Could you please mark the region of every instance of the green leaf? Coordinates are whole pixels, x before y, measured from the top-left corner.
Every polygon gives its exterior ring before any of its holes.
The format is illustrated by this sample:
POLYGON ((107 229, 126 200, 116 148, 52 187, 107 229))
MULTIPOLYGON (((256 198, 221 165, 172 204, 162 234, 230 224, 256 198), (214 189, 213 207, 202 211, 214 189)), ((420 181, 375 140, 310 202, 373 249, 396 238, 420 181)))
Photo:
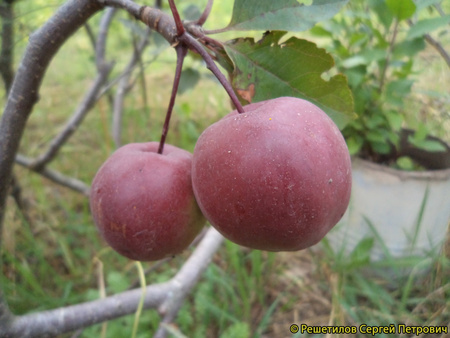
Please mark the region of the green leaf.
POLYGON ((406 39, 414 39, 420 37, 433 31, 449 23, 450 23, 450 14, 445 16, 428 19, 424 19, 419 21, 413 26, 409 30, 406 39))
POLYGON ((341 129, 354 115, 352 93, 348 86, 346 77, 341 74, 335 75, 327 81, 321 77, 323 73, 328 71, 334 64, 332 57, 323 49, 318 48, 314 43, 293 37, 280 44, 279 41, 286 32, 272 32, 264 35, 256 44, 252 38, 238 39, 228 42, 225 46, 226 51, 236 67, 231 75, 231 83, 241 98, 249 103, 285 96, 297 97, 308 100, 323 109, 341 129))
POLYGON ((231 21, 226 29, 229 30, 265 30, 306 31, 318 22, 328 19, 334 16, 348 0, 314 0, 311 5, 306 6, 298 1, 294 0, 235 0, 231 21))
POLYGON ((378 0, 369 0, 368 3, 370 7, 378 16, 380 21, 386 29, 388 29, 392 23, 393 19, 393 15, 392 14, 387 7, 386 2, 378 0))
POLYGON ((387 6, 392 14, 399 20, 404 20, 409 18, 414 14, 416 10, 416 6, 414 2, 411 0, 386 0, 386 2, 387 6))
POLYGON ((386 111, 385 114, 390 126, 393 130, 399 130, 402 126, 403 120, 404 120, 401 114, 398 113, 398 111, 390 110, 391 111, 386 111))
POLYGON ((428 128, 424 124, 420 124, 417 128, 416 132, 408 138, 408 141, 416 147, 430 152, 436 152, 447 151, 444 145, 437 141, 429 139, 427 139, 428 133, 428 128))
POLYGON ((374 239, 370 237, 362 239, 356 246, 351 253, 349 259, 348 268, 355 268, 367 265, 370 263, 370 257, 371 251, 374 245, 374 239))
POLYGON ((200 75, 198 71, 192 68, 186 68, 186 69, 182 71, 181 77, 180 80, 178 94, 182 94, 190 89, 194 88, 198 82, 200 78, 200 75))
POLYGON ((398 80, 392 81, 386 85, 385 92, 386 95, 385 98, 388 103, 399 106, 403 106, 405 97, 410 94, 413 83, 413 80, 409 79, 402 79, 398 80))
POLYGON ((362 138, 355 136, 356 137, 352 137, 346 138, 346 141, 347 145, 350 155, 354 155, 358 153, 361 149, 363 145, 364 141, 362 138))
POLYGON ((406 40, 399 43, 395 46, 394 53, 394 58, 408 57, 412 57, 416 54, 423 50, 426 46, 425 42, 423 38, 416 38, 414 39, 406 40))
POLYGON ((414 170, 415 168, 415 164, 411 158, 406 156, 401 156, 403 157, 399 157, 396 161, 396 163, 399 168, 403 170, 414 170))

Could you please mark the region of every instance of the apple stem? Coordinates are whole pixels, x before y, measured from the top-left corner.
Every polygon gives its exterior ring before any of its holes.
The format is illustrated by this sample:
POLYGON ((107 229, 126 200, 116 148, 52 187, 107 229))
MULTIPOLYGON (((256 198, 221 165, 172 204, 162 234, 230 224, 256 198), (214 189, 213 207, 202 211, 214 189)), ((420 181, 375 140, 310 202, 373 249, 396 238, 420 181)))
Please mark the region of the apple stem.
POLYGON ((222 85, 228 94, 231 100, 239 113, 244 113, 244 110, 238 98, 231 85, 223 73, 219 69, 212 58, 209 54, 197 40, 189 34, 185 33, 178 37, 179 41, 183 43, 193 49, 201 55, 206 64, 208 69, 213 73, 222 85))
POLYGON ((205 8, 205 9, 198 20, 197 20, 196 24, 200 26, 202 26, 206 21, 209 16, 210 13, 213 5, 213 0, 208 0, 208 2, 205 8))
POLYGON ((178 89, 181 76, 182 68, 188 49, 184 44, 178 44, 175 48, 177 55, 177 59, 175 75, 170 99, 168 108, 164 124, 161 138, 158 150, 158 154, 162 154, 169 127, 169 125, 178 89))
POLYGON ((169 0, 170 10, 171 8, 172 13, 176 26, 177 30, 177 34, 180 36, 185 32, 185 28, 184 27, 178 11, 176 6, 174 2, 174 0, 169 0))

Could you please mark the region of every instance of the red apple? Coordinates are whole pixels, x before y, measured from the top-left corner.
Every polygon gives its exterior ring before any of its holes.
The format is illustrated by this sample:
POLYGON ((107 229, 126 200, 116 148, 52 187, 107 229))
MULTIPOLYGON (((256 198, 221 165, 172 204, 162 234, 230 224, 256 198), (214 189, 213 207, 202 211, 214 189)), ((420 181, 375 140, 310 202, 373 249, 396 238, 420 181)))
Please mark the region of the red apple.
POLYGON ((156 142, 128 144, 118 149, 101 167, 93 180, 90 199, 91 210, 96 224, 100 233, 109 245, 119 253, 133 260, 146 261, 151 261, 178 254, 188 246, 203 227, 205 220, 199 209, 192 191, 191 176, 192 154, 177 147, 166 144, 162 155, 157 153, 159 144, 156 142))
POLYGON ((243 115, 234 111, 205 130, 199 138, 194 151, 192 175, 194 193, 201 210, 214 227, 228 239, 246 247, 271 251, 290 251, 304 249, 317 243, 342 217, 348 205, 351 191, 351 162, 346 144, 337 126, 320 108, 305 100, 289 97, 282 97, 245 106, 243 115))

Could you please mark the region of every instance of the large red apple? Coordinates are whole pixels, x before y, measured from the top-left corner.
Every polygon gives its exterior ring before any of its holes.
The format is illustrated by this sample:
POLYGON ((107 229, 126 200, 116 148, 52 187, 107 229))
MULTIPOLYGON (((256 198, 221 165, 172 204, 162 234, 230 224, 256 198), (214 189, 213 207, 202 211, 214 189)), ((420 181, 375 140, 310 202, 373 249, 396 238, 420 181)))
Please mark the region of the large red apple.
POLYGON ((215 228, 227 238, 238 244, 252 248, 273 251, 290 251, 304 249, 317 243, 342 217, 348 205, 351 191, 351 162, 346 144, 338 128, 322 110, 308 101, 290 97, 283 97, 248 105, 242 115, 234 111, 205 130, 199 138, 194 151, 192 175, 194 193, 202 212, 215 228))
POLYGON ((159 145, 156 141, 148 143, 132 143, 119 148, 101 167, 93 180, 90 199, 91 210, 96 224, 101 235, 111 247, 124 256, 134 260, 145 261, 157 260, 180 253, 184 249, 189 245, 204 225, 205 220, 199 209, 192 191, 191 176, 192 154, 186 151, 170 145, 165 145, 163 154, 156 153, 159 145))

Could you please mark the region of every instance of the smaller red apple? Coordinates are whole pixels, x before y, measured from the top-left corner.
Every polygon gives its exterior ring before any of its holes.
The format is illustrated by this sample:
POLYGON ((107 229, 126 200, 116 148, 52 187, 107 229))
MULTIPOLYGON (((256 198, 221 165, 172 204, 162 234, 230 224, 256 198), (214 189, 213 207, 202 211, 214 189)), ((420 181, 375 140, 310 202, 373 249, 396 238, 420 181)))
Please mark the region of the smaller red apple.
POLYGON ((134 260, 145 261, 152 261, 179 254, 190 244, 203 227, 205 220, 197 204, 193 193, 191 181, 191 172, 192 154, 182 149, 166 144, 162 155, 157 153, 159 143, 155 142, 128 144, 116 150, 99 169, 93 181, 90 199, 91 210, 96 225, 101 235, 112 248, 122 255, 134 260))

